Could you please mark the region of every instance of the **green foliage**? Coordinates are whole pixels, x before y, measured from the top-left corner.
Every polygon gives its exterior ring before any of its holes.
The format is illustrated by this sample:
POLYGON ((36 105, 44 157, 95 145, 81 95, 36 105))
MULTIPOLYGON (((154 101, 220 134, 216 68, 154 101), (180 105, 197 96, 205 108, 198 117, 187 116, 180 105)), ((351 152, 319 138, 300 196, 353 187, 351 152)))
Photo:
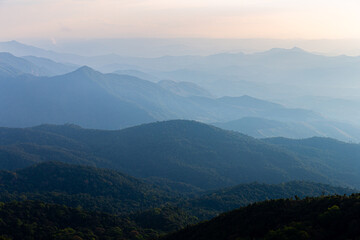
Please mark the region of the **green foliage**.
POLYGON ((161 208, 156 208, 144 211, 129 215, 129 218, 136 222, 140 226, 143 228, 155 229, 159 231, 165 232, 172 232, 178 230, 187 226, 187 225, 196 223, 199 220, 195 217, 191 216, 180 208, 169 205, 167 205, 161 208))
POLYGON ((160 206, 168 202, 176 202, 175 194, 171 194, 142 181, 115 171, 83 166, 70 165, 58 162, 45 162, 14 172, 4 171, 0 171, 0 201, 25 200, 37 200, 50 203, 64 204, 68 206, 75 207, 80 206, 85 209, 119 214, 142 210, 160 206))
POLYGON ((46 204, 40 202, 26 201, 24 202, 15 202, 7 203, 0 208, 0 218, 4 220, 0 223, 0 231, 2 235, 0 239, 27 240, 35 240, 47 239, 66 240, 71 239, 75 240, 88 239, 104 239, 109 240, 114 239, 153 239, 158 236, 156 232, 152 231, 146 231, 138 227, 135 223, 124 217, 119 217, 107 214, 95 212, 89 212, 60 205, 46 204))

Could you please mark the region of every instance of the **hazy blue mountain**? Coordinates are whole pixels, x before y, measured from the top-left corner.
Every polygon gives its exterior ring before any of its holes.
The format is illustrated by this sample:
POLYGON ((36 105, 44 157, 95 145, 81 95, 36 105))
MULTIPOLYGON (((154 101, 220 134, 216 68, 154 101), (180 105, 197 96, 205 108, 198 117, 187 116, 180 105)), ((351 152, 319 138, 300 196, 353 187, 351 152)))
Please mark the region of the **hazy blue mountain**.
POLYGON ((301 122, 289 121, 287 122, 271 120, 264 118, 246 117, 234 121, 213 123, 213 125, 224 129, 236 131, 258 138, 280 137, 293 138, 297 139, 302 138, 307 138, 316 136, 323 137, 329 137, 348 142, 350 141, 355 142, 360 142, 360 128, 348 124, 329 121, 307 121, 301 122))
POLYGON ((87 58, 73 54, 69 54, 59 53, 52 51, 47 50, 18 42, 19 41, 8 41, 6 42, 0 42, 0 52, 8 52, 18 57, 29 56, 33 56, 42 58, 46 58, 59 62, 65 62, 74 63, 78 65, 83 65, 82 62, 87 58))
POLYGON ((318 96, 303 96, 296 98, 291 98, 284 100, 277 100, 277 102, 284 102, 289 107, 297 107, 309 109, 320 113, 332 119, 353 124, 358 125, 360 118, 360 110, 359 108, 360 100, 358 97, 352 98, 342 98, 318 96))
POLYGON ((198 84, 218 96, 228 95, 233 96, 248 94, 261 98, 279 98, 309 95, 335 96, 339 97, 356 96, 360 87, 356 80, 360 75, 360 57, 341 56, 331 57, 310 53, 297 48, 287 49, 274 49, 264 52, 250 54, 236 53, 225 53, 206 56, 167 56, 154 58, 126 57, 114 54, 86 57, 56 53, 21 44, 17 42, 0 43, 0 50, 9 52, 14 54, 19 52, 26 53, 22 55, 30 55, 49 58, 56 61, 73 63, 79 65, 87 65, 98 70, 106 72, 112 72, 123 69, 131 69, 144 72, 160 79, 168 79, 176 81, 185 81, 198 84))
POLYGON ((64 64, 52 61, 52 60, 45 58, 36 57, 32 56, 25 56, 21 58, 28 60, 39 67, 39 68, 44 70, 47 74, 45 75, 49 76, 60 75, 68 73, 73 71, 77 69, 78 67, 77 65, 71 64, 64 64))
MULTIPOLYGON (((71 126, 62 126, 44 125, 29 129, 1 129, 0 134, 1 145, 5 150, 14 147, 21 149, 20 155, 17 151, 7 155, 7 167, 11 167, 12 161, 18 167, 22 164, 29 166, 28 158, 38 161, 54 160, 87 164, 86 160, 94 166, 112 168, 137 177, 167 179, 171 181, 189 184, 202 189, 212 189, 225 186, 256 181, 270 183, 276 183, 293 180, 306 180, 318 182, 338 184, 356 187, 360 186, 360 179, 357 174, 359 167, 356 162, 360 153, 360 145, 337 142, 338 146, 328 151, 314 147, 314 155, 308 155, 308 149, 304 154, 289 147, 279 146, 241 134, 227 131, 207 125, 191 121, 183 121, 177 120, 147 124, 118 131, 89 130, 71 126), (63 136, 59 141, 47 135, 41 137, 44 132, 63 136), (32 146, 25 149, 22 144, 40 146, 36 152, 32 146), (51 158, 51 150, 63 153, 51 158), (76 142, 72 148, 63 138, 76 142), (51 144, 44 143, 45 136, 51 144), (36 131, 37 137, 32 136, 32 131, 36 131), (347 155, 340 158, 345 150, 347 155)), ((319 138, 319 142, 326 144, 327 139, 319 138)))
POLYGON ((99 84, 102 75, 86 67, 83 67, 76 71, 68 74, 54 77, 44 77, 40 78, 32 77, 19 77, 10 81, 0 81, 0 110, 3 114, 0 119, 0 126, 32 126, 44 123, 64 124, 69 122, 92 128, 103 128, 107 129, 111 128, 115 129, 155 120, 149 114, 132 103, 121 99, 111 94, 99 84))
POLYGON ((30 74, 36 76, 51 76, 64 74, 72 71, 76 69, 76 66, 61 64, 48 59, 35 57, 31 56, 21 57, 16 57, 9 53, 4 52, 0 52, 0 73, 4 79, 4 77, 14 77, 18 76, 22 74, 30 74))
POLYGON ((303 109, 296 109, 286 108, 281 105, 244 95, 240 97, 224 97, 215 99, 202 97, 189 97, 193 102, 193 106, 200 106, 207 111, 208 116, 212 116, 212 118, 203 119, 197 118, 205 122, 211 122, 211 119, 225 119, 234 120, 245 117, 258 117, 286 121, 296 121, 294 122, 304 121, 323 120, 323 117, 315 112, 303 109))
POLYGON ((14 77, 18 75, 25 74, 31 74, 37 76, 44 75, 47 73, 46 72, 35 64, 22 58, 16 57, 9 53, 4 52, 0 52, 0 74, 4 77, 14 77))
POLYGON ((114 72, 114 73, 122 75, 128 75, 136 77, 142 79, 154 82, 159 82, 160 80, 159 78, 153 75, 137 70, 125 69, 127 70, 118 70, 114 72))
POLYGON ((187 82, 177 82, 169 80, 163 80, 158 82, 158 86, 159 85, 163 88, 175 94, 186 97, 195 96, 205 97, 209 98, 213 98, 213 96, 208 91, 193 83, 187 82))
POLYGON ((150 114, 154 119, 161 120, 179 118, 196 118, 195 113, 200 115, 203 111, 200 107, 192 106, 190 100, 182 97, 164 89, 155 83, 127 75, 111 74, 102 74, 94 71, 93 81, 97 81, 101 87, 112 95, 118 97, 118 98, 135 104, 150 114))
POLYGON ((46 123, 53 123, 57 124, 72 123, 91 128, 110 129, 116 129, 156 120, 183 119, 192 119, 206 122, 227 121, 249 116, 280 120, 305 121, 323 118, 319 115, 308 110, 284 108, 280 105, 246 96, 234 98, 230 97, 216 98, 194 96, 186 97, 180 95, 208 95, 205 91, 195 85, 186 83, 177 83, 175 89, 167 84, 166 88, 158 84, 128 75, 110 74, 103 74, 88 67, 83 67, 78 70, 67 74, 49 78, 39 78, 32 76, 18 76, 11 81, 0 81, 1 86, 0 107, 6 114, 0 121, 0 125, 16 127, 31 126, 46 123))

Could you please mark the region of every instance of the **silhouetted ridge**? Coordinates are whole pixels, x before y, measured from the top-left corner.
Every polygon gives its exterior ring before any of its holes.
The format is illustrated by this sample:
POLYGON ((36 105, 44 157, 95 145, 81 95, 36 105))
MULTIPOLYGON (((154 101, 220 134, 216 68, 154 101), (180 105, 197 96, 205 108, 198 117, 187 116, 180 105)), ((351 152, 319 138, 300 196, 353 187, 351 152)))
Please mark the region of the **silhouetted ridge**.
POLYGON ((284 239, 313 239, 317 240, 328 239, 358 239, 360 234, 358 217, 360 213, 360 209, 359 205, 360 197, 359 193, 349 196, 333 196, 313 198, 306 198, 302 200, 283 199, 267 201, 253 204, 230 212, 225 213, 211 220, 194 226, 188 227, 176 233, 167 236, 160 239, 173 240, 181 240, 185 239, 190 240, 249 239, 263 239, 267 240, 284 239))

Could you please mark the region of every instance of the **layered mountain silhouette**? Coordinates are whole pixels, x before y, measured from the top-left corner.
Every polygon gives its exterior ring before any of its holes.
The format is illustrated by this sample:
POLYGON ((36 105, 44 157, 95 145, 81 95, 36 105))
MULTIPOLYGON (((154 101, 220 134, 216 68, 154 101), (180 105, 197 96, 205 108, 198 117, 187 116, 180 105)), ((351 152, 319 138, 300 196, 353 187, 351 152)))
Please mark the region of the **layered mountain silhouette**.
POLYGON ((303 121, 301 122, 272 120, 264 118, 250 117, 245 117, 237 120, 226 122, 213 123, 213 125, 224 129, 236 131, 258 138, 282 137, 299 139, 308 138, 315 136, 326 137, 330 137, 349 142, 359 142, 360 129, 353 125, 344 123, 327 120, 319 121, 303 121))
POLYGON ((20 57, 16 57, 10 53, 4 52, 0 52, 0 76, 2 79, 16 77, 23 74, 28 74, 36 76, 52 76, 64 74, 73 71, 77 68, 75 65, 58 63, 53 61, 49 59, 36 57, 32 56, 20 57))
POLYGON ((324 120, 320 115, 308 110, 286 108, 280 105, 246 96, 238 97, 225 97, 219 98, 205 97, 207 92, 193 84, 181 83, 171 83, 164 87, 164 82, 157 84, 128 75, 108 74, 103 74, 88 67, 82 67, 75 71, 67 74, 51 77, 38 77, 31 75, 10 76, 0 79, 0 89, 1 97, 0 108, 3 113, 0 122, 1 126, 16 127, 26 127, 46 123, 58 124, 73 123, 89 128, 110 129, 117 129, 157 120, 182 119, 192 119, 206 122, 227 121, 249 116, 256 117, 264 117, 270 119, 288 121, 301 121, 324 120))
MULTIPOLYGON (((77 163, 116 169, 136 177, 169 181, 188 184, 201 189, 211 189, 256 181, 268 183, 277 183, 293 180, 304 180, 356 187, 360 186, 360 179, 357 174, 358 168, 357 160, 360 153, 360 147, 356 144, 349 144, 324 138, 314 138, 320 145, 306 146, 298 146, 303 152, 291 145, 279 144, 274 140, 259 140, 237 133, 224 130, 197 122, 176 120, 147 124, 118 131, 89 130, 70 125, 57 126, 53 125, 44 125, 33 128, 21 129, 1 128, 0 135, 1 154, 6 157, 2 164, 2 169, 12 169, 28 166, 37 162, 53 160, 71 163, 77 163), (333 144, 327 149, 323 149, 321 143, 325 146, 329 140, 333 144), (348 154, 343 154, 345 148, 348 154)), ((315 141, 311 139, 305 141, 315 141)))

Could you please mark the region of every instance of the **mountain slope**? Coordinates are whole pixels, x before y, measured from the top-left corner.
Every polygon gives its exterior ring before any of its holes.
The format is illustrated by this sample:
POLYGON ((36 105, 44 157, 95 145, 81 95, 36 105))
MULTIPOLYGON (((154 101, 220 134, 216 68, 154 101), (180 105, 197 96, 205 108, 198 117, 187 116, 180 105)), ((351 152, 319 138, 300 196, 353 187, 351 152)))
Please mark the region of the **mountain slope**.
POLYGON ((331 169, 336 168, 338 171, 337 177, 343 181, 353 184, 357 184, 359 180, 357 177, 360 170, 360 164, 358 160, 360 157, 360 145, 358 144, 345 143, 340 141, 328 138, 313 137, 313 138, 294 140, 295 139, 277 138, 273 138, 263 139, 263 141, 273 144, 284 149, 290 150, 301 158, 306 162, 311 163, 311 165, 316 165, 323 170, 324 174, 331 174, 331 169))
MULTIPOLYGON (((280 105, 246 96, 234 98, 226 97, 217 99, 206 97, 193 96, 185 97, 173 92, 167 88, 163 88, 158 84, 127 75, 109 74, 103 74, 88 67, 83 67, 71 73, 53 77, 37 77, 30 75, 17 76, 8 80, 0 78, 0 109, 4 114, 0 120, 0 125, 10 127, 24 127, 37 125, 45 123, 55 124, 74 123, 88 128, 111 129, 117 129, 158 120, 181 119, 191 119, 205 122, 228 121, 248 116, 257 117, 265 117, 270 119, 298 121, 321 120, 321 116, 313 112, 301 109, 289 109, 280 105)), ((177 83, 177 87, 191 95, 199 95, 200 90, 192 85, 177 83)))
POLYGON ((18 168, 24 159, 22 157, 25 153, 40 157, 47 148, 65 154, 52 156, 51 151, 38 161, 52 160, 56 156, 56 160, 61 161, 82 163, 91 162, 93 166, 111 168, 116 169, 136 177, 162 179, 189 184, 204 189, 211 189, 256 181, 268 183, 277 183, 293 180, 304 180, 356 187, 360 186, 360 178, 357 173, 359 169, 358 158, 360 150, 360 145, 318 138, 318 146, 313 144, 311 148, 299 149, 275 144, 269 140, 259 140, 238 133, 226 131, 215 127, 193 121, 175 120, 141 125, 117 131, 91 130, 69 125, 44 125, 27 129, 16 129, 0 128, 0 145, 6 149, 13 147, 21 150, 22 154, 16 154, 14 150, 9 162, 16 161, 18 168), (328 150, 322 148, 327 144, 332 147, 328 150), (34 146, 40 146, 38 152, 34 146), (62 160, 61 156, 67 157, 62 160))
POLYGON ((9 53, 5 52, 0 52, 0 75, 2 78, 7 77, 14 77, 18 76, 22 74, 29 74, 37 76, 51 76, 64 74, 75 70, 76 66, 71 65, 67 65, 55 62, 49 59, 44 58, 40 58, 32 56, 20 57, 16 57, 9 53))
MULTIPOLYGON (((337 171, 335 167, 328 167, 325 174, 323 169, 317 167, 312 161, 305 161, 291 152, 241 134, 226 131, 207 125, 192 121, 175 120, 142 125, 118 131, 89 130, 71 126, 64 126, 44 125, 26 130, 12 129, 0 129, 0 143, 6 147, 19 144, 34 144, 44 146, 48 145, 41 137, 41 133, 51 134, 62 137, 59 144, 64 151, 84 152, 85 156, 92 156, 100 160, 93 163, 99 167, 111 167, 136 177, 149 178, 155 177, 168 179, 172 181, 185 183, 205 189, 210 189, 242 183, 257 181, 271 183, 277 183, 292 180, 309 180, 319 182, 326 182, 339 183, 340 179, 336 177, 337 171), (77 143, 74 148, 63 143, 65 138, 77 143), (32 131, 36 131, 39 137, 29 137, 32 131), (12 132, 19 134, 11 139, 12 132), (79 146, 85 146, 82 150, 79 146)), ((356 181, 354 177, 352 186, 357 186, 356 181)))
POLYGON ((157 83, 161 86, 161 87, 175 94, 186 97, 195 96, 205 97, 212 98, 212 96, 209 92, 197 85, 193 83, 187 82, 177 82, 169 80, 162 80, 157 83))
POLYGON ((321 137, 329 137, 348 142, 351 141, 356 142, 360 141, 360 130, 358 127, 347 124, 324 120, 320 121, 306 121, 300 122, 286 121, 279 121, 255 117, 245 117, 234 121, 213 123, 213 125, 224 129, 236 131, 258 138, 282 137, 299 139, 300 138, 308 138, 316 136, 321 137))
POLYGON ((69 64, 65 64, 59 63, 49 59, 32 56, 24 56, 22 58, 36 65, 41 69, 44 71, 46 76, 52 76, 65 74, 76 70, 78 67, 77 65, 69 64))
POLYGON ((4 113, 0 119, 0 126, 12 126, 23 127, 32 126, 44 123, 64 124, 69 122, 92 128, 121 128, 155 120, 149 114, 132 103, 120 99, 110 94, 94 80, 100 74, 88 68, 84 67, 74 72, 64 75, 48 78, 22 77, 14 79, 10 81, 0 81, 0 111, 4 113))
POLYGON ((348 196, 334 196, 314 198, 306 198, 302 200, 281 199, 256 203, 221 215, 207 222, 201 223, 192 227, 188 227, 176 233, 167 236, 160 239, 173 240, 181 239, 194 240, 215 240, 222 239, 226 240, 245 239, 317 239, 357 239, 360 235, 358 217, 360 213, 359 200, 359 194, 348 196))
POLYGON ((39 67, 35 64, 22 58, 16 57, 9 53, 4 52, 0 52, 0 76, 5 77, 12 77, 23 74, 30 74, 38 76, 43 75, 45 75, 45 71, 44 71, 39 67))

